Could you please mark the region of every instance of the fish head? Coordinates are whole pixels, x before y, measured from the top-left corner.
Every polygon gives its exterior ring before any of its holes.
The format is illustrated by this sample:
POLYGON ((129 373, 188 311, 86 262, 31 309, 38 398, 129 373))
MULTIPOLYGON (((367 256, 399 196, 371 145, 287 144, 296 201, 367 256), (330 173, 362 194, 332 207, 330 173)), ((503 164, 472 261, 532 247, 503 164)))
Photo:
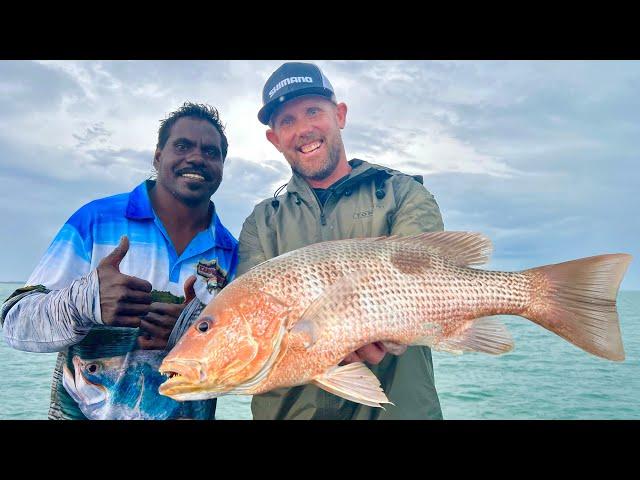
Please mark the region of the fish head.
POLYGON ((285 322, 282 305, 258 291, 244 291, 234 296, 228 294, 235 292, 229 285, 203 311, 161 363, 160 372, 168 376, 168 380, 160 386, 159 392, 179 401, 208 399, 231 393, 250 394, 255 386, 264 380, 278 357, 283 336, 285 322))
POLYGON ((73 360, 74 368, 76 372, 76 380, 81 378, 84 383, 100 386, 107 389, 111 389, 118 382, 124 362, 125 356, 119 356, 110 358, 92 359, 82 359, 78 356, 74 356, 73 360))
POLYGON ((69 368, 65 365, 63 369, 63 386, 73 400, 77 402, 85 415, 99 418, 101 412, 109 408, 112 387, 116 384, 118 376, 124 360, 123 356, 119 357, 96 359, 83 359, 74 354, 72 361, 75 373, 71 372, 69 368))

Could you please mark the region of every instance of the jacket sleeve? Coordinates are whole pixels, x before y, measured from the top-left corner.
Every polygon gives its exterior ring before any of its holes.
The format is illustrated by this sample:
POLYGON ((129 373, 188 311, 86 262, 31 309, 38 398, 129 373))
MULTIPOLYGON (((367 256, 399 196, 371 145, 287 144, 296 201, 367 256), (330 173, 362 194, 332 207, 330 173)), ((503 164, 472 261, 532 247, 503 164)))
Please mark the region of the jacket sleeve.
POLYGON ((100 306, 99 284, 97 270, 90 270, 90 254, 85 250, 86 243, 75 228, 67 223, 59 232, 27 282, 29 286, 39 286, 21 289, 3 303, 0 315, 0 324, 3 328, 3 335, 8 345, 19 350, 34 352, 51 352, 60 351, 83 340, 93 324, 102 324, 100 306))
POLYGON ((431 193, 421 184, 410 176, 404 176, 399 179, 399 184, 397 192, 397 208, 394 214, 390 218, 390 235, 397 235, 406 236, 426 232, 444 231, 444 226, 439 207, 431 193))
POLYGON ((238 263, 237 276, 241 275, 253 267, 267 260, 266 256, 260 243, 257 229, 256 218, 256 208, 244 222, 239 238, 238 263))
POLYGON ((3 323, 3 335, 8 345, 19 350, 42 353, 60 351, 81 341, 88 333, 92 325, 101 323, 100 314, 99 288, 97 271, 93 270, 90 274, 73 281, 69 287, 44 293, 36 290, 22 295, 17 301, 10 299, 3 305, 0 323, 3 323))

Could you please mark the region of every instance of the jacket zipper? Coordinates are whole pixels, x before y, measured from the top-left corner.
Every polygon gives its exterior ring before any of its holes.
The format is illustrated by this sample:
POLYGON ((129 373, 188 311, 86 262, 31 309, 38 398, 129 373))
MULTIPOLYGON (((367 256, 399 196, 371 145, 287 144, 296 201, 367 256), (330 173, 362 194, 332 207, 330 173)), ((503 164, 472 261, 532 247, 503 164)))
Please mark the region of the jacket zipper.
MULTIPOLYGON (((326 226, 326 224, 327 224, 323 206, 320 201, 314 190, 310 187, 309 187, 312 194, 316 200, 318 206, 320 211, 320 222, 322 226, 326 226)), ((329 194, 326 198, 325 200, 325 204, 334 193, 332 189, 329 194)))

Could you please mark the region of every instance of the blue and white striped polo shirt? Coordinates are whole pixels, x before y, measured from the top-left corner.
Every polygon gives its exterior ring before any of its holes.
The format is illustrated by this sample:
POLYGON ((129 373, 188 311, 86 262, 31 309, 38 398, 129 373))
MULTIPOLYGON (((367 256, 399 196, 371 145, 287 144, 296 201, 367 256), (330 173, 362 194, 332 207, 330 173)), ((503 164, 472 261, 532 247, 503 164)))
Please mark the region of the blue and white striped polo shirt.
MULTIPOLYGON (((148 181, 140 184, 131 192, 92 201, 73 214, 58 233, 28 280, 27 285, 43 285, 52 291, 68 286, 72 281, 96 268, 99 262, 117 246, 122 235, 127 235, 130 243, 129 251, 120 264, 120 271, 125 274, 144 279, 151 283, 154 290, 167 291, 177 296, 184 295, 183 284, 189 276, 197 273, 197 265, 217 265, 229 282, 234 278, 237 261, 237 241, 221 223, 215 211, 209 228, 197 234, 179 257, 176 252, 164 226, 154 212, 150 200, 147 187, 148 181)), ((197 274, 196 292, 201 302, 206 303, 211 299, 205 277, 197 274)))

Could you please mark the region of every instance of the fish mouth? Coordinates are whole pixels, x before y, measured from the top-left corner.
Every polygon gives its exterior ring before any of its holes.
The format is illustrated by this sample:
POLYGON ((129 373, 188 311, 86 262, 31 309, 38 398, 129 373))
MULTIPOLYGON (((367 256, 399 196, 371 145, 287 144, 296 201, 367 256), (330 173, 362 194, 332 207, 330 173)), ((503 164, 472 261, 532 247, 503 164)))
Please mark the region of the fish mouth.
POLYGON ((159 393, 170 397, 179 400, 178 396, 188 393, 201 388, 206 379, 201 363, 196 361, 182 360, 164 360, 159 369, 160 373, 166 376, 167 380, 159 386, 159 393))

